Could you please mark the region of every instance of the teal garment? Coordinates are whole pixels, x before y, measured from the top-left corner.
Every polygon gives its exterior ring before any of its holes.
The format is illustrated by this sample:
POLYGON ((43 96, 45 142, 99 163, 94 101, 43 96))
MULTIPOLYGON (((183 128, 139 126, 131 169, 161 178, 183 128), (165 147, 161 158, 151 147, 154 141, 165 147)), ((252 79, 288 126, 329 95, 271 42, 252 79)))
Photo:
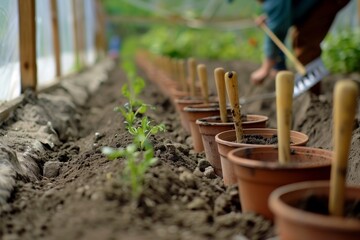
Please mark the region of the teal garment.
MULTIPOLYGON (((267 17, 266 24, 282 42, 284 42, 289 28, 293 25, 298 24, 302 22, 306 19, 307 15, 321 0, 265 0, 263 4, 263 10, 267 17)), ((267 35, 265 41, 264 48, 265 56, 276 61, 276 65, 274 68, 278 70, 282 70, 286 69, 285 58, 284 54, 281 51, 273 42, 267 35)))

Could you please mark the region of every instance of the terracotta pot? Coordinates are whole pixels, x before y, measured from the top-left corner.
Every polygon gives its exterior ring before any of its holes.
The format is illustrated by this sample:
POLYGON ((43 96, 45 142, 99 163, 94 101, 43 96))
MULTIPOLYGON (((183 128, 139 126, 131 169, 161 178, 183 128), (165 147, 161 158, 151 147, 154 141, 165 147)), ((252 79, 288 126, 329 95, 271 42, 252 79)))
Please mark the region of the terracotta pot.
MULTIPOLYGON (((237 143, 236 140, 236 135, 235 130, 231 130, 220 133, 215 136, 215 140, 216 140, 220 157, 222 169, 224 184, 227 185, 236 184, 236 178, 233 167, 232 163, 228 160, 227 156, 228 152, 236 148, 245 147, 258 146, 262 146, 264 145, 237 143)), ((277 129, 261 128, 257 129, 244 129, 244 134, 249 135, 260 135, 264 137, 271 137, 277 134, 277 129)), ((292 145, 299 146, 304 146, 308 141, 308 136, 300 132, 292 131, 291 130, 290 135, 292 145)))
POLYGON ((175 88, 173 88, 169 89, 169 93, 172 100, 189 96, 189 93, 185 91, 184 91, 179 87, 175 88))
MULTIPOLYGON (((215 135, 222 132, 234 129, 234 125, 232 116, 228 116, 228 119, 226 123, 221 122, 220 116, 212 116, 210 117, 202 118, 197 120, 196 123, 198 126, 200 134, 201 134, 206 158, 210 163, 214 169, 216 174, 222 177, 222 171, 220 157, 215 139, 215 135)), ((243 128, 265 128, 268 120, 268 117, 260 115, 246 115, 246 119, 243 120, 242 124, 243 128)))
POLYGON ((278 163, 278 149, 273 147, 265 146, 260 147, 254 147, 234 149, 228 153, 228 158, 233 164, 238 185, 242 211, 247 212, 254 212, 262 215, 272 220, 273 215, 268 206, 268 198, 271 192, 277 188, 284 185, 297 182, 315 180, 328 180, 330 176, 332 156, 332 152, 327 150, 307 147, 291 147, 291 162, 285 165, 278 163))
POLYGON ((200 104, 204 102, 203 98, 199 97, 193 97, 185 96, 187 97, 179 98, 174 100, 175 104, 175 107, 180 117, 181 124, 184 129, 189 133, 190 133, 190 126, 189 122, 187 118, 187 114, 184 112, 184 108, 191 105, 200 104))
POLYGON ((159 80, 157 83, 158 86, 164 95, 168 96, 170 98, 173 96, 171 95, 174 90, 174 89, 178 89, 180 88, 179 83, 178 83, 171 79, 165 76, 163 79, 164 80, 159 80))
MULTIPOLYGON (((169 88, 168 91, 169 96, 172 103, 176 106, 176 99, 188 99, 192 98, 190 95, 190 93, 186 91, 183 91, 181 87, 177 87, 173 88, 169 88)), ((200 88, 196 88, 195 95, 197 96, 201 96, 201 90, 200 88)), ((203 99, 200 97, 196 97, 193 99, 203 99)), ((203 102, 202 100, 201 104, 203 102)))
MULTIPOLYGON (((302 210, 296 207, 296 202, 304 199, 309 196, 309 194, 317 196, 329 196, 329 181, 314 181, 310 182, 296 183, 284 186, 277 189, 270 195, 269 204, 272 211, 274 212, 276 224, 279 236, 281 240, 300 240, 307 239, 346 240, 356 240, 360 239, 360 222, 358 219, 354 219, 342 217, 322 215, 302 210)), ((347 187, 345 192, 346 196, 346 200, 360 200, 360 187, 347 187)))
POLYGON ((205 103, 201 104, 191 105, 184 108, 184 111, 186 115, 189 122, 191 137, 192 135, 193 147, 195 152, 200 152, 204 150, 204 148, 201 135, 199 131, 198 125, 196 124, 196 120, 202 118, 211 116, 215 116, 220 114, 220 110, 219 105, 218 103, 205 103))
MULTIPOLYGON (((204 99, 202 97, 198 97, 184 96, 186 97, 179 98, 174 100, 175 104, 176 111, 177 111, 180 117, 181 124, 184 129, 189 133, 190 133, 190 125, 189 120, 186 113, 185 114, 184 108, 189 106, 192 105, 200 104, 204 103, 204 99)), ((210 100, 210 102, 214 103, 218 102, 218 99, 215 97, 211 97, 210 100)))

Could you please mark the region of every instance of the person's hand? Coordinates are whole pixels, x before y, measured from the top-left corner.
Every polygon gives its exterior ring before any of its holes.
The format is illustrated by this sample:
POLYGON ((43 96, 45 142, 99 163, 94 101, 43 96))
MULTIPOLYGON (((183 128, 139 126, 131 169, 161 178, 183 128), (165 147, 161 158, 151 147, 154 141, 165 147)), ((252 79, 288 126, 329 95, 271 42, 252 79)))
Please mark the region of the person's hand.
POLYGON ((255 22, 258 27, 259 26, 266 23, 266 19, 267 19, 266 15, 261 15, 259 16, 255 19, 255 22))

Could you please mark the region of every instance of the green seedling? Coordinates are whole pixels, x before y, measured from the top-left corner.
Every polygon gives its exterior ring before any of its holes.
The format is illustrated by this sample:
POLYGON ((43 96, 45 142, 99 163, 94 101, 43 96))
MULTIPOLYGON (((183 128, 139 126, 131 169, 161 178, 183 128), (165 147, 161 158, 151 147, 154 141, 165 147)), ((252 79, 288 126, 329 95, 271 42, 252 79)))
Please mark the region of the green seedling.
POLYGON ((125 121, 124 121, 126 129, 131 133, 130 130, 133 126, 135 126, 139 117, 139 115, 143 115, 146 112, 149 105, 145 104, 141 104, 134 112, 134 108, 130 103, 126 103, 123 107, 117 107, 113 110, 120 112, 125 119, 125 121))
POLYGON ((145 81, 141 78, 136 76, 136 71, 135 66, 132 62, 126 61, 121 65, 128 75, 128 83, 123 85, 121 91, 123 96, 127 98, 128 102, 123 106, 117 107, 113 110, 120 112, 125 119, 125 127, 130 134, 134 136, 133 142, 125 148, 120 148, 102 147, 102 153, 112 160, 122 157, 126 159, 123 174, 125 178, 129 181, 132 191, 132 198, 138 198, 141 192, 144 181, 145 172, 158 160, 154 156, 154 148, 149 140, 150 136, 165 130, 165 124, 152 125, 152 121, 145 115, 150 105, 143 103, 138 97, 144 88, 145 86, 145 81))
POLYGON ((145 81, 140 77, 135 77, 135 74, 130 73, 128 76, 128 79, 129 83, 123 85, 121 91, 123 96, 127 98, 131 107, 134 108, 137 106, 142 104, 143 103, 138 97, 139 94, 141 93, 145 86, 145 81))
POLYGON ((102 147, 102 153, 106 155, 108 159, 113 160, 122 157, 126 159, 125 163, 125 167, 123 173, 126 181, 130 183, 132 194, 133 199, 137 199, 141 193, 143 188, 145 173, 152 165, 156 163, 157 159, 154 155, 154 151, 151 145, 144 151, 138 151, 137 144, 131 144, 124 148, 120 148, 116 149, 109 147, 102 147))
POLYGON ((147 149, 151 144, 149 140, 150 136, 153 135, 157 134, 159 132, 164 132, 165 130, 165 126, 163 123, 156 125, 152 125, 152 122, 147 118, 149 117, 144 116, 141 120, 139 126, 137 127, 133 126, 129 128, 130 135, 131 134, 135 136, 134 141, 135 144, 141 149, 147 149))
POLYGON ((125 127, 131 135, 135 136, 134 143, 138 145, 142 149, 144 149, 146 144, 148 144, 148 140, 150 136, 158 133, 159 132, 165 132, 165 124, 152 125, 152 123, 147 116, 143 116, 140 120, 139 115, 144 115, 150 105, 143 104, 134 112, 130 104, 125 104, 125 107, 117 107, 115 110, 121 113, 125 119, 124 124, 125 122, 125 127))

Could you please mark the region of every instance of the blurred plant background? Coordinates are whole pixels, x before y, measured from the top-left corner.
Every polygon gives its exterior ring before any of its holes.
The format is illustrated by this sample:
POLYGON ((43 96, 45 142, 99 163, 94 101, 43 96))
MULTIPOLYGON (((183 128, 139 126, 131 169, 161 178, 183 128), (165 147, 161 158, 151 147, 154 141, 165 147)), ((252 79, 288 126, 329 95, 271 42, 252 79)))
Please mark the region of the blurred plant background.
MULTIPOLYGON (((185 0, 179 1, 157 0, 103 0, 108 16, 108 29, 109 39, 116 37, 122 45, 121 55, 130 58, 136 49, 143 48, 155 53, 180 58, 194 57, 203 59, 244 60, 260 64, 263 54, 262 49, 264 34, 260 29, 255 26, 252 20, 254 16, 261 14, 261 6, 258 1, 244 0, 185 0)), ((357 0, 352 0, 343 12, 338 16, 333 28, 323 43, 324 52, 322 57, 327 67, 334 73, 346 73, 360 70, 360 38, 358 29, 357 0)))

